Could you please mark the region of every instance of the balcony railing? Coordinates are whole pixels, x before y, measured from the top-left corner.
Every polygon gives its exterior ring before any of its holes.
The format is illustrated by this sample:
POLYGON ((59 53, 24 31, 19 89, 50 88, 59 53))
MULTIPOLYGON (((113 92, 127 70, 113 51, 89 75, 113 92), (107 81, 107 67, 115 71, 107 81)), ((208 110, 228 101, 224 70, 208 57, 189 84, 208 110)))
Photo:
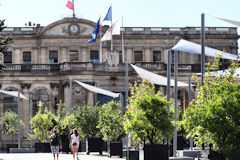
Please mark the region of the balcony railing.
POLYGON ((5 71, 24 72, 45 72, 43 71, 50 72, 48 71, 53 72, 59 72, 60 70, 60 64, 5 64, 5 67, 2 69, 5 71))
MULTIPOLYGON (((125 72, 125 64, 121 63, 119 63, 117 67, 112 67, 110 66, 106 63, 102 63, 82 62, 64 62, 66 63, 56 64, 5 64, 5 67, 2 69, 7 72, 57 72, 55 73, 62 72, 86 71, 101 72, 125 72)), ((167 69, 167 64, 166 64, 162 62, 136 62, 135 65, 150 71, 155 71, 159 72, 168 70, 167 69)), ((191 66, 191 72, 198 73, 202 72, 201 71, 201 67, 200 63, 195 63, 197 64, 180 64, 178 65, 179 69, 179 72, 188 72, 188 66, 191 66)), ((231 63, 222 63, 222 64, 219 69, 227 69, 230 64, 231 63)), ((174 70, 174 64, 171 65, 172 73, 174 70)), ((130 67, 129 66, 129 71, 132 72, 134 68, 130 67)))

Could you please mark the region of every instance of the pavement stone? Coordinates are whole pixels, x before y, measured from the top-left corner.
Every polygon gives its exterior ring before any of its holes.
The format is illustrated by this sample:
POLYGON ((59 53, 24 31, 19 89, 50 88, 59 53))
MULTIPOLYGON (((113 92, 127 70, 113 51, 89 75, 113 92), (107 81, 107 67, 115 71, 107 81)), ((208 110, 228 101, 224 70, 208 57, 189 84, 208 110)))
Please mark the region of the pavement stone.
MULTIPOLYGON (((54 160, 53 157, 52 153, 0 153, 0 160, 54 160)), ((79 160, 122 160, 127 158, 121 158, 113 156, 110 158, 108 157, 106 152, 103 152, 102 156, 99 155, 99 153, 90 153, 90 155, 86 155, 86 153, 85 152, 81 152, 80 154, 79 152, 79 160)), ((73 160, 73 158, 72 154, 59 153, 59 160, 73 160)))

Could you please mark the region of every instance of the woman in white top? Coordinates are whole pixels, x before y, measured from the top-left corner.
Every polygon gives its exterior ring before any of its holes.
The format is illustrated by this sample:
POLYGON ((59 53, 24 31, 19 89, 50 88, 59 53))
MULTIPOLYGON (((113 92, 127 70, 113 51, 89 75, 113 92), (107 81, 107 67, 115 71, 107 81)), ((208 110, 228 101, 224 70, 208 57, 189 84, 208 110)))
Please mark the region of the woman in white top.
POLYGON ((78 150, 80 142, 80 140, 78 132, 75 128, 73 131, 73 135, 72 133, 70 142, 73 154, 73 160, 75 160, 75 152, 77 155, 77 160, 79 160, 78 157, 78 150))

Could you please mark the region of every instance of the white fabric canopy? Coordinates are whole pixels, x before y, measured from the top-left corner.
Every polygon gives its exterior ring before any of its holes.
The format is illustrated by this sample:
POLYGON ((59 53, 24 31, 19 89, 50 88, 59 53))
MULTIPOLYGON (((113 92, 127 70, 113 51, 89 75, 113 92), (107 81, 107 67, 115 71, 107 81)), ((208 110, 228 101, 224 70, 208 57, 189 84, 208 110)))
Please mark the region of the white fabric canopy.
MULTIPOLYGON (((175 50, 185 52, 197 54, 201 55, 201 45, 185 40, 182 39, 171 49, 175 50)), ((205 55, 208 56, 215 57, 220 54, 221 56, 222 54, 223 59, 226 59, 237 60, 237 55, 232 54, 228 53, 224 53, 224 52, 213 48, 207 47, 205 47, 205 55)))
POLYGON ((88 84, 81 82, 80 82, 76 80, 74 80, 74 81, 83 87, 93 92, 101 94, 112 97, 116 98, 120 96, 120 93, 116 93, 102 89, 88 84))
MULTIPOLYGON (((154 73, 146 70, 142 68, 136 66, 132 64, 130 64, 142 79, 146 79, 147 80, 151 83, 155 83, 155 84, 163 86, 167 86, 167 78, 165 77, 154 73)), ((183 82, 178 81, 178 87, 188 87, 188 84, 183 82)), ((170 80, 170 86, 174 86, 174 80, 170 80)))
MULTIPOLYGON (((210 72, 210 76, 225 76, 223 75, 229 74, 229 70, 221 70, 214 72, 210 72)), ((236 77, 240 77, 240 68, 237 68, 235 71, 235 72, 233 76, 236 77)), ((196 75, 201 75, 201 73, 197 73, 196 75)), ((206 72, 205 74, 207 74, 206 72)))
MULTIPOLYGON (((1 93, 5 94, 15 97, 19 98, 18 97, 18 91, 8 91, 0 90, 1 93)), ((25 99, 28 100, 28 98, 27 98, 21 93, 20 92, 20 97, 21 99, 25 99)))
POLYGON ((237 26, 240 27, 240 22, 238 21, 236 21, 228 19, 218 17, 214 17, 216 18, 226 22, 237 26))

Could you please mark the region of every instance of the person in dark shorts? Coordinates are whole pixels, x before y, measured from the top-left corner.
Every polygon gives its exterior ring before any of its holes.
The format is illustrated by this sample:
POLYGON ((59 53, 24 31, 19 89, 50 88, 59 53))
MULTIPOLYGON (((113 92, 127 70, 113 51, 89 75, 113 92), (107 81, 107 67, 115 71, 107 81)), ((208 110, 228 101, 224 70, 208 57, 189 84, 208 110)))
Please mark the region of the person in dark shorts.
POLYGON ((56 157, 56 160, 58 160, 59 154, 59 149, 62 149, 62 145, 60 136, 57 134, 57 130, 55 128, 53 131, 53 135, 52 133, 50 141, 51 149, 51 150, 53 154, 54 160, 55 160, 56 157))

